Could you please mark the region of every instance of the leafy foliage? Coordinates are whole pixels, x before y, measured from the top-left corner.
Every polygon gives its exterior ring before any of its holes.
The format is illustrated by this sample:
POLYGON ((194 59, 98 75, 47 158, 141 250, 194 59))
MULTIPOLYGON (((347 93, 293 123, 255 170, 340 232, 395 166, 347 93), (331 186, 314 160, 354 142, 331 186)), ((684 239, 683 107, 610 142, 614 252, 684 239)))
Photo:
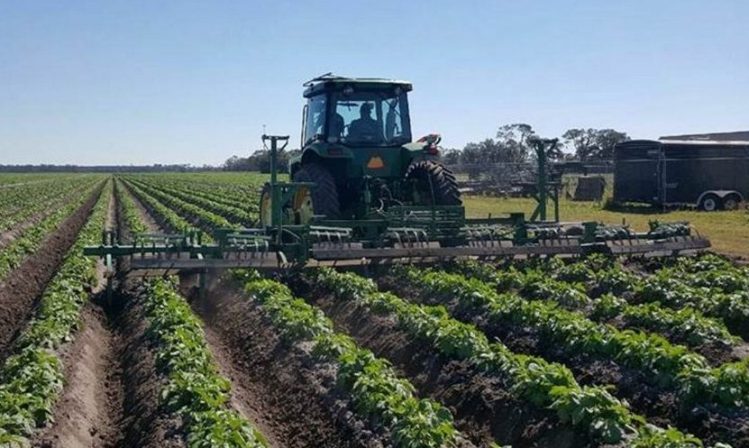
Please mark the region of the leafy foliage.
POLYGON ((311 341, 313 353, 338 367, 337 376, 339 385, 349 393, 357 412, 381 420, 391 429, 394 446, 412 448, 434 448, 454 445, 457 435, 451 413, 434 401, 417 398, 414 394, 414 387, 406 380, 398 377, 389 362, 375 356, 371 351, 361 348, 348 336, 334 331, 332 323, 320 310, 293 296, 287 287, 275 281, 251 277, 245 285, 245 291, 266 310, 275 326, 280 329, 285 339, 292 342, 311 341))
POLYGON ((619 330, 609 325, 595 323, 581 313, 564 310, 549 302, 524 300, 513 294, 497 294, 491 286, 478 279, 443 272, 405 268, 397 272, 414 285, 423 289, 432 300, 457 299, 462 307, 470 309, 472 313, 486 317, 489 321, 504 325, 510 324, 532 328, 545 343, 555 345, 571 355, 581 354, 594 359, 614 360, 621 364, 646 373, 648 379, 658 386, 676 390, 682 405, 687 406, 698 403, 715 403, 729 408, 746 406, 749 392, 743 379, 746 375, 746 363, 736 363, 730 367, 737 370, 729 375, 726 367, 712 369, 704 358, 682 346, 672 344, 659 335, 629 330, 619 330), (732 390, 738 394, 729 400, 727 394, 720 391, 732 390))
POLYGON ((334 292, 336 299, 347 301, 352 300, 374 312, 386 315, 395 315, 401 329, 415 337, 430 342, 440 354, 449 358, 467 360, 479 368, 502 378, 519 398, 527 400, 535 405, 556 411, 561 421, 583 428, 602 443, 615 443, 625 441, 636 441, 642 446, 662 446, 646 441, 656 434, 666 433, 672 434, 675 440, 683 442, 682 446, 702 446, 699 440, 671 429, 663 430, 645 424, 643 418, 632 413, 626 406, 601 387, 582 387, 576 381, 571 371, 562 365, 548 362, 540 358, 513 353, 499 342, 489 342, 485 335, 474 326, 450 318, 445 308, 441 306, 429 306, 410 303, 390 293, 380 293, 372 281, 353 274, 344 274, 328 269, 322 269, 317 276, 317 283, 334 292))
POLYGON ((185 423, 188 445, 192 447, 263 447, 268 446, 262 436, 243 417, 228 408, 230 383, 219 374, 214 361, 207 347, 201 325, 184 299, 176 292, 175 287, 169 280, 157 279, 149 284, 144 308, 149 322, 148 333, 158 344, 156 359, 157 365, 168 376, 168 383, 162 391, 162 398, 168 409, 180 416, 185 423))
POLYGON ((68 197, 60 207, 54 210, 38 223, 22 231, 19 236, 8 245, 0 250, 0 280, 6 277, 12 270, 17 268, 27 256, 36 252, 44 241, 46 236, 55 229, 86 202, 90 198, 95 188, 101 185, 100 181, 95 183, 87 183, 85 189, 75 190, 75 194, 68 197))
POLYGON ((44 425, 51 419, 54 406, 63 387, 63 373, 61 364, 54 350, 68 340, 79 324, 80 310, 97 281, 95 274, 95 260, 82 255, 83 245, 96 243, 105 224, 107 207, 111 196, 111 188, 105 186, 89 218, 64 260, 62 265, 42 295, 37 313, 17 340, 13 348, 14 352, 0 369, 0 443, 12 443, 23 444, 34 428, 44 425))

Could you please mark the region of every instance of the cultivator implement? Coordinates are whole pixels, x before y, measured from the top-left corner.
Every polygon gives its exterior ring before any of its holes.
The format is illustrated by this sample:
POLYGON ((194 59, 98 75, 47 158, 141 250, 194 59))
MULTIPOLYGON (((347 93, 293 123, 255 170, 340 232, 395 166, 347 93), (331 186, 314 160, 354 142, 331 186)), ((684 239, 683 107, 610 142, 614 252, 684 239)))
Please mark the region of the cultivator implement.
POLYGON ((357 226, 343 227, 330 225, 284 226, 280 228, 225 229, 215 232, 212 243, 206 245, 202 231, 190 230, 180 234, 138 234, 131 243, 115 243, 115 235, 107 232, 101 245, 85 248, 85 254, 104 257, 110 265, 113 259, 125 259, 130 270, 201 270, 215 268, 253 268, 261 270, 277 270, 304 267, 344 267, 399 263, 428 264, 460 259, 492 259, 514 257, 580 256, 591 253, 604 253, 614 255, 673 255, 681 252, 703 250, 710 246, 709 241, 697 235, 684 223, 678 226, 655 223, 648 233, 635 233, 624 227, 607 227, 597 223, 526 223, 522 214, 514 214, 507 218, 464 219, 462 226, 451 233, 445 233, 443 227, 432 231, 433 221, 418 219, 419 227, 412 221, 400 220, 397 227, 387 227, 387 222, 356 222, 357 226), (364 236, 371 226, 386 228, 377 238, 369 239, 364 236))

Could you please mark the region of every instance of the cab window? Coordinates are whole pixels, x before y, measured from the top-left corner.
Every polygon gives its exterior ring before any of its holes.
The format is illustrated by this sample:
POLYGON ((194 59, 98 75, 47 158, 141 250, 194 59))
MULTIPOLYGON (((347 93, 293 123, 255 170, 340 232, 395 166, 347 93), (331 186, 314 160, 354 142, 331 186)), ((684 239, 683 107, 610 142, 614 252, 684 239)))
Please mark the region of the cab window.
POLYGON ((324 95, 320 95, 308 99, 305 121, 305 126, 303 138, 304 145, 308 144, 315 140, 323 137, 326 123, 326 99, 324 95))
POLYGON ((329 141, 335 141, 354 146, 390 146, 403 144, 411 140, 410 127, 408 120, 407 101, 405 93, 398 91, 392 92, 384 91, 352 92, 337 92, 333 94, 334 107, 330 119, 328 137, 329 141))

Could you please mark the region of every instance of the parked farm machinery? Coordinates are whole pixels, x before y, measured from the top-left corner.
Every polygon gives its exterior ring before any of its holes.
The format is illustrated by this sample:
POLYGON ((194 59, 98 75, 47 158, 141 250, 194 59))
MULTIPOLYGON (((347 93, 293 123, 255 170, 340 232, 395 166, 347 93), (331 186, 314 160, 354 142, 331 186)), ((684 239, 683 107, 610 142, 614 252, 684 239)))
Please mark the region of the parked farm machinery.
POLYGON ((463 258, 491 258, 533 256, 578 256, 595 252, 623 255, 652 254, 667 255, 710 247, 707 240, 694 234, 688 223, 652 223, 649 232, 638 233, 625 226, 607 226, 597 222, 559 223, 557 195, 546 176, 546 151, 557 142, 539 139, 533 142, 538 157, 537 208, 528 221, 523 213, 468 219, 453 175, 439 163, 439 135, 430 135, 412 142, 407 98, 410 82, 377 79, 353 79, 325 75, 306 84, 301 154, 290 161, 291 182, 279 181, 278 152, 288 144, 289 136, 262 136, 263 143, 270 143, 270 179, 261 192, 259 221, 254 228, 215 229, 209 245, 201 232, 190 228, 179 234, 138 234, 129 242, 119 241, 114 234, 106 234, 100 246, 84 248, 87 255, 105 257, 109 266, 115 258, 127 257, 130 270, 196 270, 245 267, 267 270, 324 266, 338 267, 394 263, 430 263, 463 258), (553 199, 556 220, 546 221, 546 200, 553 199))

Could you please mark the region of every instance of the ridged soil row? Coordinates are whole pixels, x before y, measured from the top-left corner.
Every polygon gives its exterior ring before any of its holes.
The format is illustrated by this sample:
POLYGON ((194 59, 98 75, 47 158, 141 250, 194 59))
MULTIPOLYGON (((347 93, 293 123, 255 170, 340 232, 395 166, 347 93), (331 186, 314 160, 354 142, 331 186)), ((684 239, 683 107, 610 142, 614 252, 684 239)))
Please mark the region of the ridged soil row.
MULTIPOLYGON (((334 374, 324 366, 312 361, 309 355, 299 348, 284 343, 268 318, 235 287, 218 280, 218 273, 214 273, 206 293, 201 296, 188 287, 194 279, 183 278, 184 295, 192 297, 191 306, 204 323, 205 339, 222 375, 232 382, 231 405, 248 419, 265 437, 270 445, 276 447, 305 447, 314 446, 339 447, 380 446, 383 435, 371 431, 366 423, 357 418, 346 398, 336 394, 334 374)), ((152 231, 174 231, 163 217, 156 215, 154 208, 146 205, 128 191, 121 190, 132 199, 142 222, 152 231)))
POLYGON ((53 232, 47 237, 36 252, 25 259, 19 267, 9 273, 8 277, 0 285, 0 362, 6 358, 12 342, 17 336, 19 331, 24 328, 34 309, 36 302, 62 263, 68 251, 75 241, 81 229, 88 219, 92 209, 101 193, 104 182, 97 186, 86 201, 53 232))
POLYGON ((322 309, 328 317, 332 319, 338 330, 353 337, 360 346, 370 349, 377 355, 388 360, 426 396, 449 407, 455 417, 456 427, 468 436, 476 445, 485 447, 496 441, 519 447, 553 446, 559 448, 579 448, 593 445, 586 435, 568 425, 562 424, 553 412, 540 410, 514 397, 496 376, 489 375, 468 362, 448 359, 440 355, 434 346, 425 341, 417 340, 400 327, 395 316, 375 313, 355 300, 338 300, 331 290, 317 284, 312 278, 295 276, 286 280, 297 296, 305 298, 309 303, 322 309))
MULTIPOLYGON (((80 321, 80 327, 74 335, 72 341, 61 348, 60 358, 64 367, 65 385, 61 396, 55 407, 52 423, 41 432, 34 442, 34 446, 55 447, 85 446, 90 447, 108 447, 121 446, 122 432, 124 389, 121 364, 121 339, 107 313, 109 304, 105 297, 105 267, 100 260, 97 264, 98 287, 91 292, 91 300, 82 306, 80 321)), ((116 198, 112 194, 107 209, 106 228, 111 231, 117 228, 116 198)))

